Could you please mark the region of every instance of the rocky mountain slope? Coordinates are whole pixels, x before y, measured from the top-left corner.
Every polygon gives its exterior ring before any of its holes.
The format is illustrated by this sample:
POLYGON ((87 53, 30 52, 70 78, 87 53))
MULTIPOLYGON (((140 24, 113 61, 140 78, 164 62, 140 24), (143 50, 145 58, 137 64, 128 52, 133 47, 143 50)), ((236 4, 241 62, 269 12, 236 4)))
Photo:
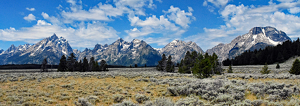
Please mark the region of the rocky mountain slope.
POLYGON ((291 40, 283 31, 279 31, 275 28, 267 26, 268 27, 255 27, 251 29, 248 33, 241 36, 239 36, 232 40, 230 43, 226 44, 222 44, 222 43, 216 46, 211 49, 209 49, 205 52, 209 53, 207 54, 211 54, 215 53, 219 56, 219 60, 222 61, 228 58, 233 58, 236 56, 237 56, 247 50, 252 50, 250 51, 257 49, 262 49, 268 46, 275 46, 287 40, 291 40))
POLYGON ((73 52, 73 50, 69 44, 67 40, 61 37, 59 38, 58 38, 55 33, 53 36, 46 38, 37 43, 33 45, 31 45, 27 44, 16 47, 13 45, 5 51, 0 54, 0 59, 4 60, 2 61, 0 61, 0 64, 40 64, 41 62, 44 58, 48 58, 48 63, 51 64, 58 64, 60 59, 62 55, 67 55, 73 52))
POLYGON ((159 51, 161 55, 164 54, 168 57, 170 55, 172 56, 172 60, 175 62, 180 62, 181 59, 183 59, 187 51, 197 51, 198 53, 202 53, 202 54, 204 53, 202 49, 194 42, 190 41, 191 42, 186 42, 179 40, 175 40, 173 41, 168 44, 163 48, 159 51))
POLYGON ((109 45, 105 44, 105 45, 96 44, 93 50, 87 49, 80 53, 78 59, 82 59, 85 57, 89 58, 93 56, 97 61, 101 61, 102 59, 106 60, 108 64, 113 65, 125 65, 127 66, 137 64, 140 66, 144 66, 145 64, 150 65, 156 65, 157 63, 161 58, 160 54, 143 40, 134 39, 133 41, 129 42, 127 42, 120 38, 120 39, 109 45))

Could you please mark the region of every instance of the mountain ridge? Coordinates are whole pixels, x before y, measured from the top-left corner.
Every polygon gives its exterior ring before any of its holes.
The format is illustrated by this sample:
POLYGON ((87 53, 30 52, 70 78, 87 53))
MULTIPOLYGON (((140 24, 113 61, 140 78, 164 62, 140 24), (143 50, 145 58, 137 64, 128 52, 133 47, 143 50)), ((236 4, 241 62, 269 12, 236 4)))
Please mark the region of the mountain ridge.
POLYGON ((249 32, 243 35, 239 36, 238 36, 231 41, 230 43, 226 44, 219 44, 216 46, 212 48, 207 50, 206 53, 210 54, 215 53, 218 55, 220 61, 222 61, 228 58, 233 58, 239 55, 245 51, 248 50, 262 49, 268 46, 275 46, 287 40, 292 40, 282 31, 278 31, 276 28, 268 26, 266 27, 255 27, 249 30, 249 32))

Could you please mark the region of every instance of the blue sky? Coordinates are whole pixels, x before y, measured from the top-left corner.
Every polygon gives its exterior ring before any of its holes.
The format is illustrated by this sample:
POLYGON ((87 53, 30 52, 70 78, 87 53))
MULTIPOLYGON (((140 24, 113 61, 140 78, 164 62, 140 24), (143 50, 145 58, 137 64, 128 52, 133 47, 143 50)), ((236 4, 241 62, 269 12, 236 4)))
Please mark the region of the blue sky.
POLYGON ((82 50, 87 47, 92 49, 95 44, 111 44, 119 38, 122 38, 127 41, 131 41, 134 39, 142 39, 155 48, 161 48, 170 42, 176 39, 187 41, 194 41, 205 51, 220 43, 228 43, 237 36, 247 33, 253 27, 262 26, 272 26, 287 33, 293 40, 300 36, 300 1, 296 0, 204 0, 81 0, 0 0, 0 48, 5 50, 12 44, 17 46, 25 43, 34 44, 42 39, 50 36, 54 33, 67 39, 71 46, 76 49, 82 50))

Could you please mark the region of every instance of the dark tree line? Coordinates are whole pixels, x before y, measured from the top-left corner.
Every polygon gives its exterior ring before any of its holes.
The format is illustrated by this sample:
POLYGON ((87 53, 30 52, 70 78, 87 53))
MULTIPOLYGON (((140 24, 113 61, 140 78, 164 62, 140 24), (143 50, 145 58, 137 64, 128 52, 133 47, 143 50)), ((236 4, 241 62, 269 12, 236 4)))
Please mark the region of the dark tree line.
POLYGON ((107 66, 107 64, 105 60, 101 60, 100 65, 99 64, 95 59, 94 57, 91 57, 89 61, 88 61, 86 57, 84 57, 84 59, 79 61, 79 63, 76 59, 76 58, 72 52, 70 55, 70 57, 69 55, 67 59, 65 55, 64 55, 61 57, 60 62, 58 66, 58 71, 64 72, 67 71, 72 71, 70 72, 77 71, 81 72, 94 71, 108 71, 107 66))
POLYGON ((172 63, 172 58, 170 54, 167 59, 164 53, 162 56, 162 58, 159 62, 158 60, 158 64, 156 68, 158 71, 174 72, 175 70, 175 66, 173 62, 172 63))
POLYGON ((264 49, 262 49, 251 51, 250 50, 246 51, 233 59, 228 59, 223 61, 223 65, 227 66, 231 64, 234 65, 264 65, 265 63, 270 64, 283 62, 294 56, 300 56, 300 42, 299 38, 295 41, 286 41, 281 44, 279 44, 276 46, 269 46, 264 49))
POLYGON ((202 53, 198 53, 195 51, 194 50, 191 54, 188 50, 187 52, 184 59, 182 59, 179 65, 179 69, 178 72, 181 73, 194 73, 192 74, 199 78, 207 78, 212 76, 210 75, 217 74, 222 74, 222 69, 219 62, 218 61, 218 57, 215 53, 212 55, 208 55, 208 53, 207 53, 204 55, 200 54, 202 53))

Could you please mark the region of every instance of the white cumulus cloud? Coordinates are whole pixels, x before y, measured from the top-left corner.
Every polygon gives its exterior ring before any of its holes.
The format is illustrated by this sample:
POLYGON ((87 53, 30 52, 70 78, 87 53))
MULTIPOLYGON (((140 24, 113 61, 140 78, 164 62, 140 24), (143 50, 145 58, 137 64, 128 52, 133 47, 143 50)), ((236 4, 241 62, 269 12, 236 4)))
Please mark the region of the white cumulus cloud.
POLYGON ((31 22, 29 21, 33 21, 36 20, 34 15, 33 14, 29 14, 29 15, 24 17, 23 19, 26 19, 24 20, 31 22))
POLYGON ((292 7, 294 8, 290 8, 288 11, 293 14, 296 14, 300 12, 300 7, 292 7))
POLYGON ((167 11, 163 11, 166 13, 170 13, 170 15, 167 15, 168 18, 173 21, 177 24, 183 27, 184 28, 190 27, 187 25, 190 24, 193 20, 197 19, 193 16, 193 13, 192 15, 193 9, 190 7, 188 7, 188 12, 186 12, 177 7, 170 6, 170 9, 167 11))

